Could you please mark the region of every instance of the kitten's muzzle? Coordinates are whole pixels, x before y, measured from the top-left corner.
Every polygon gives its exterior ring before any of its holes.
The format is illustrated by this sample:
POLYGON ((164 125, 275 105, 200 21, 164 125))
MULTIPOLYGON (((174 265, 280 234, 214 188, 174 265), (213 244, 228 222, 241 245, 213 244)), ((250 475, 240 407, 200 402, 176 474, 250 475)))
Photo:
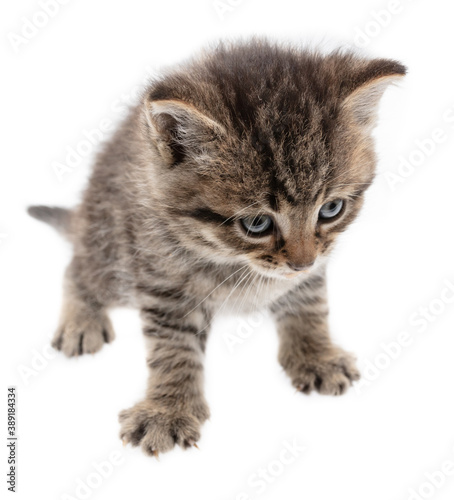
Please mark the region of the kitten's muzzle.
POLYGON ((288 267, 294 271, 297 272, 310 270, 309 269, 314 265, 315 261, 315 260, 307 264, 296 264, 291 262, 287 262, 288 267))

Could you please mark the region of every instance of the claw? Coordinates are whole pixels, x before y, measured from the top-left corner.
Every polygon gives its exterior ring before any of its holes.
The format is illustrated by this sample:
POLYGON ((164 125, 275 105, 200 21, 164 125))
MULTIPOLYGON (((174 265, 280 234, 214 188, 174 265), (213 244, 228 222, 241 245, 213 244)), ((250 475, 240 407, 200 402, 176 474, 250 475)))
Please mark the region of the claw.
POLYGON ((194 446, 196 448, 200 450, 200 449, 195 441, 192 440, 188 440, 187 443, 187 445, 192 446, 194 446))
POLYGON ((159 460, 159 452, 157 450, 153 450, 152 453, 153 456, 158 460, 159 460))

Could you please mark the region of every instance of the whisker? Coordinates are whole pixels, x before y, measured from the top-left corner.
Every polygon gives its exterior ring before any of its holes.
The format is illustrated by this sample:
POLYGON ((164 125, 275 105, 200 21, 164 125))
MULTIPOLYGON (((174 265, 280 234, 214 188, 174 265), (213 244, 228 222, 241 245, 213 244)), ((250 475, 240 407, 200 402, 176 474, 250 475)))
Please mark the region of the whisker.
POLYGON ((247 264, 244 265, 232 273, 219 284, 207 295, 192 309, 183 317, 183 319, 185 318, 191 313, 198 307, 222 285, 235 274, 243 269, 249 265, 247 264))
POLYGON ((198 335, 201 333, 206 329, 211 326, 213 322, 219 315, 225 306, 228 300, 244 279, 248 278, 253 271, 252 270, 248 271, 247 268, 241 275, 239 280, 232 289, 226 298, 206 326, 198 332, 195 334, 198 335))
POLYGON ((231 216, 222 222, 219 226, 221 226, 230 220, 237 217, 239 214, 260 202, 258 200, 248 206, 243 208, 235 213, 235 214, 231 216))
POLYGON ((239 293, 237 298, 232 306, 232 311, 236 313, 236 308, 239 300, 241 300, 239 309, 240 311, 243 304, 244 304, 247 293, 249 293, 251 287, 254 281, 255 277, 255 273, 251 272, 243 287, 242 293, 239 293))

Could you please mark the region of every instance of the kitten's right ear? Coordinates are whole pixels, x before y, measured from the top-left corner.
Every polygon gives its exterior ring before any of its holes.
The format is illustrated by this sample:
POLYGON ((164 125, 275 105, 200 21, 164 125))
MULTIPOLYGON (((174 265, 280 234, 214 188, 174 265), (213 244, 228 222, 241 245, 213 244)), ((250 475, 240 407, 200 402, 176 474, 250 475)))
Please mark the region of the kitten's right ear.
POLYGON ((207 144, 226 133, 223 126, 199 111, 189 103, 177 100, 159 100, 153 101, 147 100, 145 104, 146 110, 146 117, 151 133, 151 139, 163 160, 169 165, 174 165, 182 162, 188 157, 200 156, 206 149, 207 144))

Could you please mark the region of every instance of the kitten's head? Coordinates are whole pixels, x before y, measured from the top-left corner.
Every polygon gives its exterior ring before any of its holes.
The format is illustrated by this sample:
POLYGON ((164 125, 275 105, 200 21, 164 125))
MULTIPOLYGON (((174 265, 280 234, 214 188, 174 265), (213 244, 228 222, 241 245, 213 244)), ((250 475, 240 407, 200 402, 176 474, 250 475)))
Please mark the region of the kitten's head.
POLYGON ((154 83, 146 96, 143 108, 144 133, 152 155, 151 182, 167 225, 186 248, 195 248, 203 257, 216 261, 246 263, 263 275, 286 278, 308 270, 329 253, 338 234, 350 224, 360 209, 365 191, 374 178, 375 158, 371 133, 375 124, 377 105, 386 87, 405 74, 405 68, 395 61, 382 59, 368 60, 342 52, 322 55, 255 41, 245 44, 220 47, 154 83))

